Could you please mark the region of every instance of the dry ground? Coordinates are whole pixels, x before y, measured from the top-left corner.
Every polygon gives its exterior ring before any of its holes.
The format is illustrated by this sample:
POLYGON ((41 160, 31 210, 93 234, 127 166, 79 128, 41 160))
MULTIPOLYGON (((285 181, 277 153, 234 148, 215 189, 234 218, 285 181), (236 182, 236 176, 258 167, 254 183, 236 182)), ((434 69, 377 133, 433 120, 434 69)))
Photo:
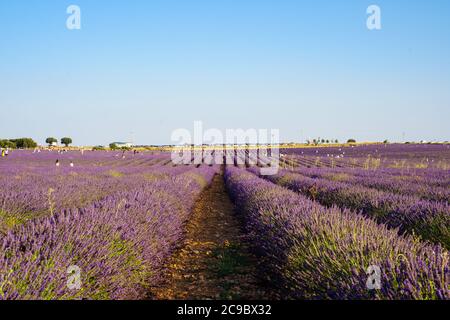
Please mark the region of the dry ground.
POLYGON ((214 179, 211 185, 202 194, 196 204, 192 217, 188 223, 185 241, 169 260, 165 274, 165 281, 157 287, 151 289, 150 297, 154 299, 176 299, 270 299, 269 294, 259 282, 256 276, 257 259, 249 252, 238 220, 234 212, 234 207, 226 191, 222 174, 218 174, 214 179))

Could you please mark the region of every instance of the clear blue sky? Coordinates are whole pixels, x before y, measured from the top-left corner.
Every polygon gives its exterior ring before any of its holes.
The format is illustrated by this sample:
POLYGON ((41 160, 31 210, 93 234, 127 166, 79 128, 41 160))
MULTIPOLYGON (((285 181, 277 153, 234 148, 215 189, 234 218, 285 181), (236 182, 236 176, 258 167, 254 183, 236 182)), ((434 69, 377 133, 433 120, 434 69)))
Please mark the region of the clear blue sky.
POLYGON ((0 2, 0 138, 30 136, 42 143, 46 136, 71 136, 76 144, 105 144, 117 140, 130 140, 130 132, 134 132, 135 142, 142 144, 169 144, 172 130, 179 128, 193 128, 193 120, 202 120, 206 128, 280 128, 282 141, 294 141, 317 136, 342 140, 351 137, 361 140, 400 140, 404 131, 407 140, 432 139, 450 140, 450 0, 347 1, 229 0, 182 1, 168 0, 71 0, 15 0, 0 2), (382 31, 369 31, 366 27, 366 8, 372 4, 380 5, 382 12, 382 31), (81 7, 82 30, 66 30, 66 9, 71 3, 81 7))

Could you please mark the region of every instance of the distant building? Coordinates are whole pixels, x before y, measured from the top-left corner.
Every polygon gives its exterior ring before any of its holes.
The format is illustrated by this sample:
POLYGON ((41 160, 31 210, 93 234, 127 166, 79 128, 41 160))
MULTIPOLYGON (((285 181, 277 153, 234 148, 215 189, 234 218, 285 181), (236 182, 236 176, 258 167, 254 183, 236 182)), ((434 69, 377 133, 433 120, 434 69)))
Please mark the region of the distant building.
POLYGON ((111 144, 113 144, 118 148, 132 148, 133 146, 133 144, 129 142, 114 142, 111 144))

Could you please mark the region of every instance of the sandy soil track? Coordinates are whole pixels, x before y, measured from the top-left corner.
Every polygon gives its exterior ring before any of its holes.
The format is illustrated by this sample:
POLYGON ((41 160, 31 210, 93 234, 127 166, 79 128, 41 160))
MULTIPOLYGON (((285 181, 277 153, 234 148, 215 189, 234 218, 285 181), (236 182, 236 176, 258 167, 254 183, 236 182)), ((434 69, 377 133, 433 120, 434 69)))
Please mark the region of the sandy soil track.
POLYGON ((256 276, 256 270, 257 260, 249 251, 244 240, 244 236, 240 227, 239 221, 234 212, 234 207, 226 191, 222 174, 218 174, 210 185, 202 194, 197 202, 191 219, 187 225, 187 233, 184 242, 169 260, 165 274, 165 281, 160 285, 151 289, 150 298, 155 299, 189 299, 266 299, 270 298, 269 294, 259 282, 256 276))

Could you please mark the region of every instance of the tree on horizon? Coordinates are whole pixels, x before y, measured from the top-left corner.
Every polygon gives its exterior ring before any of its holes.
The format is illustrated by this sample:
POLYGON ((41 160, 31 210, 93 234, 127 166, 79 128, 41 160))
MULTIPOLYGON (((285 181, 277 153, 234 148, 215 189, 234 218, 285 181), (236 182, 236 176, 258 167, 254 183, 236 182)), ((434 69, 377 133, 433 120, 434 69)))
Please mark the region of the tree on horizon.
POLYGON ((53 137, 48 137, 45 141, 50 147, 53 143, 57 143, 57 139, 53 137))
POLYGON ((64 144, 67 148, 71 143, 72 145, 72 139, 68 137, 64 137, 62 138, 61 139, 61 144, 64 144))

